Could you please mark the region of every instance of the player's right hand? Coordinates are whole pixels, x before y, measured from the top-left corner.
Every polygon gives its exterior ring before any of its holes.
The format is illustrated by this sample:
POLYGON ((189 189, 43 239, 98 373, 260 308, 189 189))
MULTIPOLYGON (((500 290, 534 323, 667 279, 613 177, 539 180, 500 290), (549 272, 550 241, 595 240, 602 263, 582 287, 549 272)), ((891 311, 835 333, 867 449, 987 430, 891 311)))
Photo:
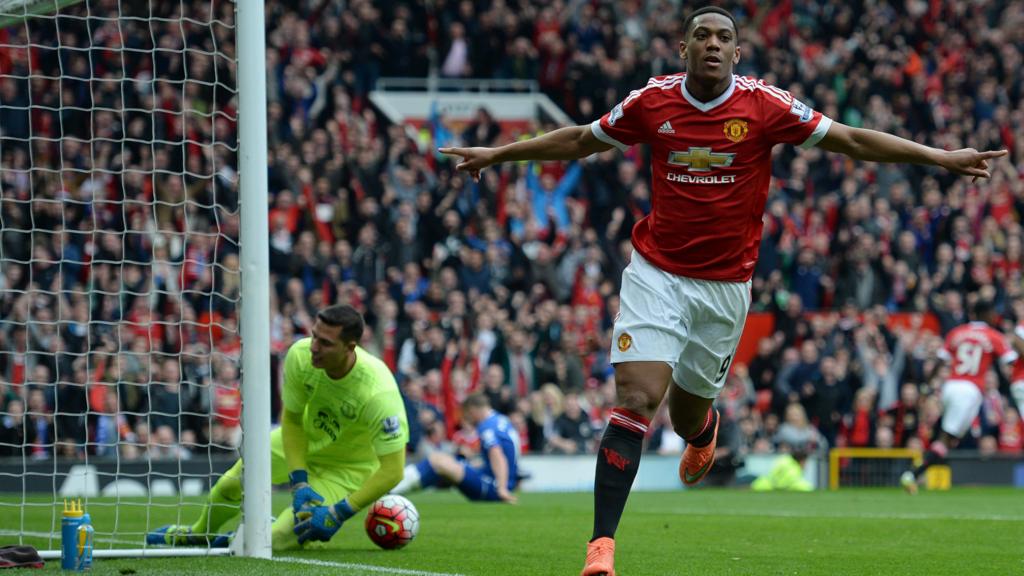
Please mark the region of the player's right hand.
POLYGON ((297 523, 293 529, 294 534, 298 537, 298 543, 302 545, 308 541, 320 541, 325 542, 329 541, 345 522, 357 513, 349 503, 347 499, 343 500, 332 506, 318 506, 311 508, 307 518, 297 523))
POLYGON ((312 509, 323 504, 324 498, 312 488, 308 481, 308 473, 304 470, 297 470, 289 473, 289 478, 291 486, 293 499, 292 506, 296 521, 300 521, 309 518, 312 509))
POLYGON ((493 164, 493 149, 485 147, 471 147, 467 148, 459 147, 443 147, 438 149, 442 154, 462 157, 462 161, 455 166, 457 170, 469 172, 476 181, 479 181, 480 173, 481 170, 493 164))
POLYGON ((497 487, 497 494, 502 501, 511 504, 517 504, 517 497, 506 488, 502 487, 497 487))

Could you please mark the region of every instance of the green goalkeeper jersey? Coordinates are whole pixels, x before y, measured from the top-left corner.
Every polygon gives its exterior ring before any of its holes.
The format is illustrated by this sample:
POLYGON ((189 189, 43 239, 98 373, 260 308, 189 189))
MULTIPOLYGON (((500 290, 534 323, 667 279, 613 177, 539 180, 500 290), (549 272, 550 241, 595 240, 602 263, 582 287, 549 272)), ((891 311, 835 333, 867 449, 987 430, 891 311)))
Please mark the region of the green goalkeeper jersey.
POLYGON ((378 456, 404 449, 409 437, 407 418, 402 398, 392 373, 385 363, 360 347, 355 348, 356 361, 349 373, 341 379, 331 379, 324 370, 313 367, 310 348, 311 338, 304 338, 294 343, 287 353, 284 369, 283 403, 286 410, 303 414, 303 426, 308 442, 308 458, 312 461, 348 467, 377 468, 378 456))

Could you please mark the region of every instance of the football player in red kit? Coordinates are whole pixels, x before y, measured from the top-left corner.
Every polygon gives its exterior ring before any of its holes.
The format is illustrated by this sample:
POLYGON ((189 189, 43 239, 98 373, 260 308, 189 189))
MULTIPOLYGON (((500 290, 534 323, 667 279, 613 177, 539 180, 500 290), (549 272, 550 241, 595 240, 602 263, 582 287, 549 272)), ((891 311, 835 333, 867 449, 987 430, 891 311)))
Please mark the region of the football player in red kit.
POLYGON ((478 178, 480 170, 497 163, 527 160, 573 160, 615 147, 624 150, 640 142, 651 146, 652 209, 632 230, 634 253, 622 277, 620 314, 615 320, 611 351, 619 400, 599 447, 596 472, 594 529, 582 576, 614 575, 614 535, 639 466, 644 435, 666 392, 673 429, 687 441, 678 473, 686 485, 698 483, 713 465, 719 417, 711 405, 725 382, 750 304, 750 281, 757 259, 771 171, 771 150, 777 143, 814 146, 862 160, 936 165, 961 175, 989 177, 988 160, 1005 155, 1007 151, 939 150, 876 131, 848 127, 820 114, 785 91, 758 80, 732 74, 740 58, 737 23, 729 12, 713 6, 694 11, 684 22, 684 37, 678 46, 687 72, 653 78, 592 124, 561 128, 539 137, 494 148, 442 148, 440 152, 461 157, 457 167, 478 178))
MULTIPOLYGON (((1010 379, 1011 384, 1010 388, 1012 397, 1019 413, 1024 415, 1024 360, 1020 360, 1014 363, 1010 379)), ((1016 299, 1013 303, 1013 310, 1018 322, 1014 329, 1014 333, 1011 340, 1011 344, 1020 357, 1024 352, 1024 299, 1016 299)))
POLYGON ((1018 356, 1003 334, 993 328, 997 318, 991 304, 983 299, 975 303, 972 311, 973 321, 956 327, 947 334, 944 345, 939 351, 939 357, 949 365, 949 374, 942 386, 941 395, 943 410, 939 435, 930 445, 920 466, 902 473, 901 483, 908 492, 916 493, 919 481, 930 466, 943 460, 949 449, 954 447, 967 431, 979 413, 983 400, 986 376, 995 363, 1006 364, 1014 363, 1018 356))

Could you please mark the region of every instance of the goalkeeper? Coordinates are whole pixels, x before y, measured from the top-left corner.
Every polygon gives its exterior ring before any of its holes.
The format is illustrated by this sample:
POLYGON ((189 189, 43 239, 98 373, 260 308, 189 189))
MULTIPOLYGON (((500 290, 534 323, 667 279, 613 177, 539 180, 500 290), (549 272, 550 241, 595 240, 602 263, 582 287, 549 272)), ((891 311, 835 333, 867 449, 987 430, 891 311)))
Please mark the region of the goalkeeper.
MULTIPOLYGON (((281 426, 271 433, 272 482, 291 484, 293 504, 278 516, 272 526, 273 549, 293 548, 310 541, 329 541, 345 521, 396 486, 403 477, 408 429, 406 411, 395 380, 385 363, 357 346, 364 329, 363 317, 351 306, 335 305, 319 311, 311 336, 292 344, 285 359, 281 426)), ((212 488, 206 505, 194 525, 166 525, 146 535, 150 545, 226 547, 229 538, 221 531, 237 514, 242 495, 242 460, 237 461, 212 488)))

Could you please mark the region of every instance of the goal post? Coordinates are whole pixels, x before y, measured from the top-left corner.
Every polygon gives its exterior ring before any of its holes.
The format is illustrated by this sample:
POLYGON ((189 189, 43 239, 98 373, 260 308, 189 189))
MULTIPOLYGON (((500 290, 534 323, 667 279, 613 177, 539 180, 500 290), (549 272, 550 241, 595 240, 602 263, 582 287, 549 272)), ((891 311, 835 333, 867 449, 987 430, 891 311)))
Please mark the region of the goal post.
POLYGON ((238 86, 240 126, 239 154, 241 211, 242 275, 247 281, 242 283, 241 334, 243 343, 242 366, 242 426, 246 436, 243 445, 243 485, 246 489, 243 504, 243 553, 247 556, 265 558, 271 557, 271 513, 270 426, 271 419, 270 370, 270 332, 269 328, 270 300, 267 182, 267 136, 264 2, 241 1, 238 6, 238 86))
POLYGON ((243 554, 264 559, 271 555, 269 254, 268 233, 264 3, 234 0, 0 0, 0 519, 0 540, 36 546, 44 558, 59 558, 61 513, 65 497, 80 497, 94 522, 96 558, 243 554), (240 531, 232 548, 165 548, 146 545, 146 534, 162 525, 194 523, 209 488, 239 456, 244 460, 240 531))

